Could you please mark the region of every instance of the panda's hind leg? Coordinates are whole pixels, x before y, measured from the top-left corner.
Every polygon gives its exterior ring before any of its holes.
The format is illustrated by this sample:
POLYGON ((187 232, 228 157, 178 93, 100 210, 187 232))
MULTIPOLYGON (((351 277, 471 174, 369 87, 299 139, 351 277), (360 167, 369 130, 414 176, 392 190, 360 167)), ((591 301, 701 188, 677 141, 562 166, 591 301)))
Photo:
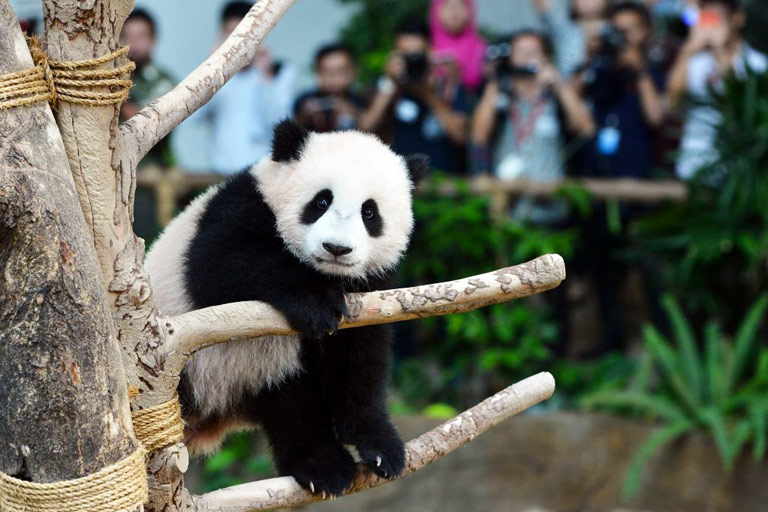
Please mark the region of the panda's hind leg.
POLYGON ((258 419, 265 431, 272 446, 274 458, 279 474, 293 476, 301 486, 313 492, 339 496, 352 482, 356 473, 356 466, 351 456, 334 434, 331 407, 323 404, 321 388, 316 381, 312 372, 306 371, 276 387, 261 392, 255 405, 258 412, 258 419))

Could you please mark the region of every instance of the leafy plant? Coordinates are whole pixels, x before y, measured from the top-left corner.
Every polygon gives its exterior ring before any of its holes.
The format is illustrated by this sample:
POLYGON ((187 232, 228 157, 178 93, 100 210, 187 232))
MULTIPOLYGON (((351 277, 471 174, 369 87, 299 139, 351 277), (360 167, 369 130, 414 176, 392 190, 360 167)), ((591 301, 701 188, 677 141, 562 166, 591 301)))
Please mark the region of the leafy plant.
MULTIPOLYGON (((529 300, 487 308, 470 313, 423 320, 411 327, 412 346, 409 353, 399 359, 395 374, 395 384, 402 398, 417 409, 431 402, 442 402, 457 406, 468 405, 513 381, 540 370, 551 360, 550 346, 558 337, 558 328, 550 306, 546 302, 529 300)), ((567 257, 572 253, 577 234, 573 231, 555 231, 549 228, 527 226, 509 219, 492 219, 489 198, 470 194, 468 185, 459 183, 458 195, 446 198, 437 193, 443 184, 443 178, 437 175, 429 183, 426 192, 416 197, 414 207, 417 224, 413 241, 401 273, 402 279, 408 284, 442 281, 489 271, 497 267, 522 262, 545 253, 557 252, 567 257)))
POLYGON ((765 171, 768 166, 768 75, 750 71, 741 79, 731 76, 726 79, 722 90, 713 91, 711 100, 703 104, 720 112, 715 145, 719 156, 715 162, 701 169, 690 185, 690 199, 686 202, 670 206, 635 224, 634 232, 637 236, 634 255, 643 259, 652 253, 665 262, 663 274, 668 288, 685 299, 685 307, 699 319, 717 317, 728 327, 736 326, 741 314, 768 286, 768 175, 765 171))
POLYGON ((663 306, 668 316, 674 337, 674 344, 652 326, 646 326, 644 333, 646 351, 627 389, 596 392, 584 400, 583 405, 589 408, 606 408, 614 411, 639 413, 647 417, 661 420, 664 424, 641 445, 630 464, 624 483, 623 496, 628 499, 639 490, 643 468, 651 456, 666 443, 695 430, 705 430, 712 436, 726 470, 730 470, 746 444, 751 441, 755 460, 765 457, 768 429, 768 349, 758 347, 758 332, 768 306, 768 296, 764 295, 749 309, 733 339, 724 336, 717 323, 709 322, 705 328, 702 342, 697 341, 690 323, 674 300, 669 295, 663 299, 663 306))

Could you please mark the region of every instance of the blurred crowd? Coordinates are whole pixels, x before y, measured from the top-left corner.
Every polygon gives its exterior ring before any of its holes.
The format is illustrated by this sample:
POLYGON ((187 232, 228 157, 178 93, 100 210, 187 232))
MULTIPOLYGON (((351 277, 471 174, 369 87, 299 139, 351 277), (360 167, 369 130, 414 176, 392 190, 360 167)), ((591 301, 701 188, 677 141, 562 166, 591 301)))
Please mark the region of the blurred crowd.
MULTIPOLYGON (((458 176, 487 174, 509 179, 554 180, 567 175, 584 176, 650 178, 667 171, 687 180, 714 158, 713 142, 717 113, 705 101, 726 74, 744 75, 747 68, 763 72, 768 65, 766 56, 751 48, 740 35, 746 16, 737 0, 572 0, 566 9, 554 0, 530 0, 540 20, 538 28, 525 29, 495 41, 487 41, 478 30, 474 0, 432 0, 427 19, 407 19, 397 26, 383 75, 367 90, 358 86, 358 57, 342 43, 332 43, 317 49, 313 63, 317 86, 305 92, 296 91, 296 71, 290 63, 273 60, 270 50, 262 46, 252 64, 237 74, 198 115, 211 125, 212 170, 225 175, 239 171, 268 153, 271 126, 284 117, 293 116, 303 125, 319 132, 354 128, 376 133, 401 153, 423 152, 430 155, 434 168, 458 176)), ((151 59, 157 28, 150 14, 137 8, 124 26, 123 37, 137 66, 131 98, 123 107, 124 119, 173 86, 173 80, 151 59)), ((250 2, 230 2, 221 10, 219 45, 251 8, 250 2)), ((558 207, 530 205, 522 215, 533 221, 549 222, 558 219, 558 207)), ((169 144, 162 144, 149 156, 154 163, 172 165, 169 144)))

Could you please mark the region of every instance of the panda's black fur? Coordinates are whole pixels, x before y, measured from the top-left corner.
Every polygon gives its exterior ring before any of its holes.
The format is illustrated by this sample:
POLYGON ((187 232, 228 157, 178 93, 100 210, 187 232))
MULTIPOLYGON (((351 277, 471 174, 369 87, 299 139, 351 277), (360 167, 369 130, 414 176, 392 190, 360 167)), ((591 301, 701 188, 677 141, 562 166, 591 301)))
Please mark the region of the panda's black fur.
MULTIPOLYGON (((340 494, 355 477, 355 462, 344 445, 354 446, 363 462, 380 476, 391 478, 400 474, 404 467, 404 446, 388 416, 386 401, 391 339, 388 325, 336 330, 339 318, 346 312, 344 294, 392 288, 393 271, 377 272, 362 279, 325 275, 303 262, 288 250, 276 227, 275 215, 257 187, 253 174, 245 171, 228 180, 210 199, 200 216, 195 234, 185 252, 184 286, 194 309, 240 301, 255 300, 266 302, 283 313, 292 327, 302 334, 299 353, 301 370, 278 384, 252 392, 247 390, 225 413, 202 417, 197 410, 187 374, 183 371, 179 391, 187 427, 185 434, 190 441, 196 436, 216 435, 236 424, 257 424, 262 426, 272 446, 275 463, 280 474, 293 476, 301 485, 318 493, 340 494)), ((308 134, 289 120, 278 125, 274 135, 272 159, 277 162, 298 159, 308 134)), ((406 160, 413 181, 419 180, 427 165, 425 158, 415 157, 406 160)), ((381 227, 365 225, 373 237, 381 227)))

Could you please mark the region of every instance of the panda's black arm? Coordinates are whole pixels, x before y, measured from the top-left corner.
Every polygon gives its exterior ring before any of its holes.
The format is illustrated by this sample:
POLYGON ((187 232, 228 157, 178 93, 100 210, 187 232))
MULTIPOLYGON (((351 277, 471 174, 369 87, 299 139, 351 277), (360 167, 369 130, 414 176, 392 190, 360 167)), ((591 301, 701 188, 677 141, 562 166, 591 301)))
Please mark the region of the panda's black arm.
POLYGON ((199 239, 195 250, 189 252, 187 260, 186 286, 196 309, 248 300, 262 301, 274 307, 284 315, 292 328, 314 339, 318 339, 330 331, 335 330, 341 317, 346 311, 344 290, 340 283, 319 275, 275 243, 247 244, 218 240, 211 244, 199 239), (230 251, 222 251, 220 247, 230 247, 230 251))

